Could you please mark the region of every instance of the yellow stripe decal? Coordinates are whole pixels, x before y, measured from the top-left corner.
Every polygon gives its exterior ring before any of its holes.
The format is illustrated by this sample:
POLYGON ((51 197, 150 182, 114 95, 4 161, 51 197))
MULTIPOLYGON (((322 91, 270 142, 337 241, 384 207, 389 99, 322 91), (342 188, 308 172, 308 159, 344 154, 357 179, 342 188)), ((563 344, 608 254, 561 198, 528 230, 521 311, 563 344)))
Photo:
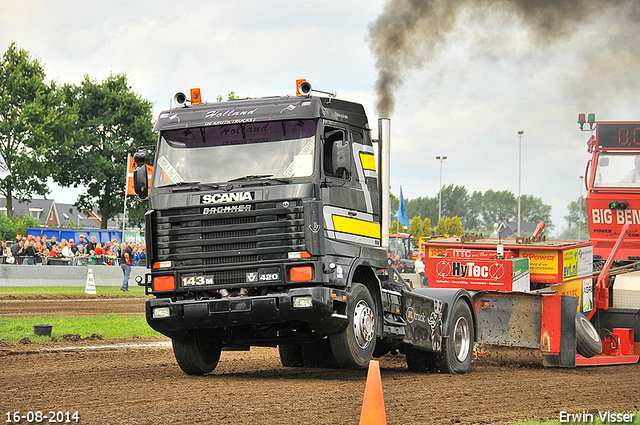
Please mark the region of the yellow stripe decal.
POLYGON ((335 231, 338 232, 345 233, 379 239, 381 237, 380 230, 380 225, 377 223, 341 216, 333 215, 332 217, 335 231))
POLYGON ((375 157, 374 154, 366 152, 359 152, 361 163, 364 170, 367 170, 376 171, 375 157))

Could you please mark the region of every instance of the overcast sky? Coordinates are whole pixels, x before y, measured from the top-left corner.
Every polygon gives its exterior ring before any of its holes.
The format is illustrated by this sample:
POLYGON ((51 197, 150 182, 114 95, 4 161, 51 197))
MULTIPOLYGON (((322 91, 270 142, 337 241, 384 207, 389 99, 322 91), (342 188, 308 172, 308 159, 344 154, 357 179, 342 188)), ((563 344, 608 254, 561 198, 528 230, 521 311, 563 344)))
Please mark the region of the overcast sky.
MULTIPOLYGON (((421 10, 404 11, 405 0, 246 1, 72 1, 0 0, 0 50, 4 53, 12 41, 43 62, 48 80, 78 84, 86 74, 102 82, 111 73, 126 73, 134 91, 154 103, 154 115, 165 109, 176 92, 200 86, 204 101, 235 91, 241 98, 295 94, 295 79, 304 77, 320 90, 335 90, 340 98, 363 103, 377 138, 377 116, 386 111, 392 118, 391 178, 392 192, 398 196, 401 184, 405 198, 436 197, 440 186, 440 165, 435 156, 448 156, 443 164, 442 183, 464 186, 470 191, 508 190, 518 196, 518 131, 524 131, 522 142, 521 193, 538 197, 553 207, 552 216, 557 232, 566 227, 567 204, 580 196, 580 180, 589 156, 585 145, 590 133, 580 132, 576 123, 578 112, 594 112, 598 120, 639 120, 640 23, 637 1, 557 0, 558 10, 535 10, 527 0, 479 1, 460 2, 440 0, 424 0, 421 10), (393 100, 393 108, 381 108, 379 70, 394 73, 395 83, 385 88, 393 100), (405 40, 385 51, 383 42, 396 39, 405 30, 405 40)), ((59 202, 74 203, 78 190, 56 190, 49 196, 59 202)))

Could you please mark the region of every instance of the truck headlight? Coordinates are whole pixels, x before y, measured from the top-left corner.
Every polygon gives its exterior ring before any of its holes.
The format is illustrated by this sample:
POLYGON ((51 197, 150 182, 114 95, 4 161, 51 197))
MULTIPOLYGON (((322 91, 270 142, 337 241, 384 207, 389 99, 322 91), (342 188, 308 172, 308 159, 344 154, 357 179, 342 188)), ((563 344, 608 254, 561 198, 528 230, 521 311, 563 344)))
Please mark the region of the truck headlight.
POLYGON ((169 307, 157 307, 153 309, 152 317, 155 319, 164 318, 170 317, 170 311, 169 307))
POLYGON ((312 296, 308 295, 310 296, 301 296, 293 297, 293 308, 308 308, 312 307, 312 296))

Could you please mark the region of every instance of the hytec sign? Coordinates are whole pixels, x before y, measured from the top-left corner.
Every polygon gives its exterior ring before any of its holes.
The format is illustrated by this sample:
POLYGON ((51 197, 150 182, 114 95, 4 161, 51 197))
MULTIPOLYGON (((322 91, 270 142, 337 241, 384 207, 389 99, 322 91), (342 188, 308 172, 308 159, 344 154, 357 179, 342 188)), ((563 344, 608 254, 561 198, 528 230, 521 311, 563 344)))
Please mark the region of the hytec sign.
MULTIPOLYGON (((534 244, 517 244, 512 242, 504 244, 504 259, 515 258, 526 258, 529 262, 531 282, 545 284, 557 284, 579 278, 591 277, 593 267, 593 247, 590 242, 564 242, 552 241, 534 244)), ((458 241, 436 241, 425 243, 428 258, 446 258, 487 260, 496 258, 497 250, 496 240, 487 240, 487 243, 466 244, 458 241)))
POLYGON ((436 288, 461 288, 475 290, 521 291, 529 291, 530 287, 529 270, 529 260, 524 258, 496 260, 492 259, 449 257, 435 257, 427 259, 425 272, 428 278, 428 286, 436 288))

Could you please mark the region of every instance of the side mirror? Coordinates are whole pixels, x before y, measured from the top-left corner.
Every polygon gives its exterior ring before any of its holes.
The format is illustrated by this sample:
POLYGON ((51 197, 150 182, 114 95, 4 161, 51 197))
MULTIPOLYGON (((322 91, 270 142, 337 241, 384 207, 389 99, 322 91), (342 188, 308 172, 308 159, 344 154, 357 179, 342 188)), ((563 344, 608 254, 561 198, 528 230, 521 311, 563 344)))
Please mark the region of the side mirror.
POLYGON ((146 199, 148 196, 148 185, 147 168, 145 164, 146 156, 146 152, 143 150, 137 150, 134 155, 134 160, 136 164, 133 174, 133 181, 134 189, 136 193, 140 199, 146 199))
POLYGON ((337 176, 341 176, 346 171, 348 174, 350 170, 350 155, 349 142, 342 140, 333 142, 332 150, 332 167, 334 172, 337 176))
POLYGON ((142 164, 137 164, 133 174, 133 179, 134 189, 139 198, 144 199, 148 197, 148 186, 147 167, 143 162, 142 164))

